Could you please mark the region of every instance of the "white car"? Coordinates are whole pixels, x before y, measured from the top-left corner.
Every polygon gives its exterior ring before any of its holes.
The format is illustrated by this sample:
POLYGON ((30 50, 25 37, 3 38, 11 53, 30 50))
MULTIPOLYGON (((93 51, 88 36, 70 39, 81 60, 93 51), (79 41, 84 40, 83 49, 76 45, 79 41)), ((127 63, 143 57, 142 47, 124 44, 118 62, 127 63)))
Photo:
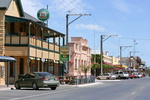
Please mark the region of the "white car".
POLYGON ((138 77, 141 78, 142 78, 142 77, 141 73, 138 73, 138 77))
POLYGON ((114 73, 116 74, 118 79, 124 78, 127 79, 129 78, 129 73, 127 72, 118 72, 114 73))

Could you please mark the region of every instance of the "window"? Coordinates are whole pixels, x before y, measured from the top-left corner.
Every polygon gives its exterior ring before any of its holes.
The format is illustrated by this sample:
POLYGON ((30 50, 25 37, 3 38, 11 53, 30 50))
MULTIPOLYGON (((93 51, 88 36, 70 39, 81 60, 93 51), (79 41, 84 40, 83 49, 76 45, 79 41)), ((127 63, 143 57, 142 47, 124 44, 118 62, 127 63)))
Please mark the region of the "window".
POLYGON ((43 77, 48 76, 52 76, 52 74, 45 72, 39 73, 41 72, 37 73, 36 73, 38 77, 43 77))
POLYGON ((80 60, 78 60, 78 69, 80 66, 80 60))
POLYGON ((77 59, 75 59, 75 69, 77 69, 77 59))
POLYGON ((84 63, 85 67, 87 65, 85 60, 84 63))
POLYGON ((20 74, 24 74, 24 59, 22 58, 20 58, 20 69, 19 70, 20 74))

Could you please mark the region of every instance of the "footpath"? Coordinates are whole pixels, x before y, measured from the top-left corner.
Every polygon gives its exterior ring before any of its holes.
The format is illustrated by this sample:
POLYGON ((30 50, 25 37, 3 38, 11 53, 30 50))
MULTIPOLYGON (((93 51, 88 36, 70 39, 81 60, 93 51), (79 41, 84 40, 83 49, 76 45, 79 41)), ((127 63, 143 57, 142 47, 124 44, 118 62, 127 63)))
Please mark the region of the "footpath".
MULTIPOLYGON (((96 85, 105 84, 102 82, 97 82, 93 83, 89 83, 85 84, 73 85, 63 84, 65 85, 60 84, 60 87, 88 87, 96 85)), ((7 90, 14 90, 15 89, 14 85, 9 85, 9 87, 6 86, 8 85, 3 85, 1 86, 0 87, 0 91, 7 90)))

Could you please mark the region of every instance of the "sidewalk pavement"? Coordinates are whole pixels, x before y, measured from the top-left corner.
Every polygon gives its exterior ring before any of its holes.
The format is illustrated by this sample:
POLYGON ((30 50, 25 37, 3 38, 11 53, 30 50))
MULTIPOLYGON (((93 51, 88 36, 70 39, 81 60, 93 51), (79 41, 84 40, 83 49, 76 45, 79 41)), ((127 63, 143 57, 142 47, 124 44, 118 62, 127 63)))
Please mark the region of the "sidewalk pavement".
POLYGON ((9 85, 9 87, 6 86, 8 85, 0 85, 0 91, 4 90, 8 90, 15 89, 14 86, 15 85, 9 85))
MULTIPOLYGON (((96 82, 94 83, 89 83, 85 84, 73 85, 63 84, 65 85, 60 84, 60 87, 87 87, 96 85, 101 84, 105 84, 102 82, 96 82)), ((9 85, 9 87, 6 86, 8 85, 0 85, 0 91, 7 90, 11 90, 15 89, 14 85, 9 85)))

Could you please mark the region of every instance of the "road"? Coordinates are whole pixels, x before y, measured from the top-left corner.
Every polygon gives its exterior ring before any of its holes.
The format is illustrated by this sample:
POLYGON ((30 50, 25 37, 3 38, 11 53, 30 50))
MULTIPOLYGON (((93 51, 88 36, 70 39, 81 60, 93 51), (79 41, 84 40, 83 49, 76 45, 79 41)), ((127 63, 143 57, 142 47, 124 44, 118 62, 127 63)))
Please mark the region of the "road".
POLYGON ((84 87, 69 87, 65 86, 63 87, 59 87, 57 90, 53 91, 49 89, 32 90, 32 89, 14 90, 0 91, 0 100, 150 100, 150 78, 144 78, 140 79, 133 79, 117 81, 103 81, 104 84, 100 84, 92 86, 84 87))

